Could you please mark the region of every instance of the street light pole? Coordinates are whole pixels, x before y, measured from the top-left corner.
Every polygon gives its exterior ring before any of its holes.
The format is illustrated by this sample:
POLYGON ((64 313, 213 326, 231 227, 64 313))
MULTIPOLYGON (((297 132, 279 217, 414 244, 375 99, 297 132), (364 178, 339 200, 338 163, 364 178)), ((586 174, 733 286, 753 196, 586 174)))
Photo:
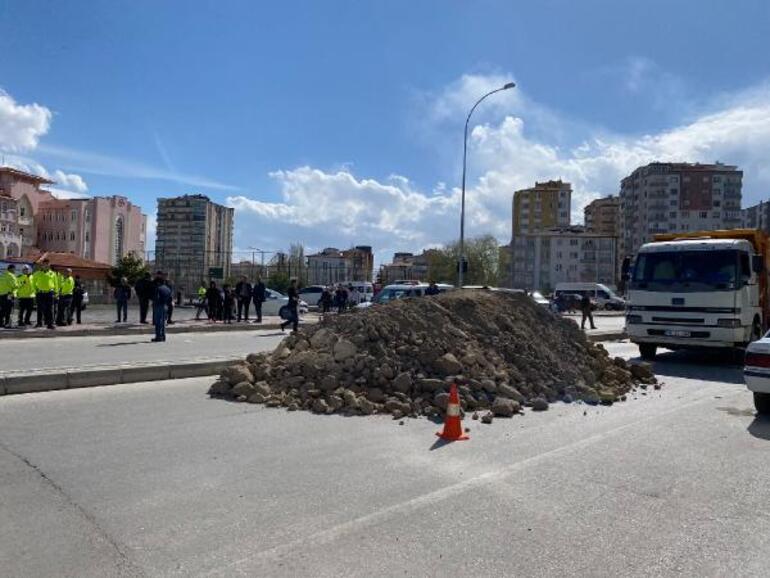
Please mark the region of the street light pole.
POLYGON ((465 262, 464 239, 465 205, 466 174, 467 158, 467 142, 469 121, 473 113, 479 104, 486 98, 495 93, 510 89, 515 87, 515 83, 510 82, 501 87, 487 93, 477 100, 471 109, 466 119, 464 130, 463 163, 462 180, 460 238, 458 272, 458 287, 463 287, 464 275, 463 267, 465 262))

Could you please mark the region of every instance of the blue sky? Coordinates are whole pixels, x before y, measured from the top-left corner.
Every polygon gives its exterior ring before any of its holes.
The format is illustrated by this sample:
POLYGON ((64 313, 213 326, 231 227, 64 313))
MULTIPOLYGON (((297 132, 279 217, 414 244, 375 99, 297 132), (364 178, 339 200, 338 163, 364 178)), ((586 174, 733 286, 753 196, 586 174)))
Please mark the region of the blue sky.
POLYGON ((487 100, 475 118, 469 152, 469 235, 493 233, 504 242, 510 235, 510 195, 538 178, 562 177, 573 182, 575 219, 590 198, 617 192, 619 178, 649 160, 725 161, 744 167, 744 204, 769 197, 770 79, 770 3, 762 1, 438 1, 332 1, 300 2, 200 1, 64 2, 29 0, 0 0, 0 153, 12 164, 55 176, 61 190, 90 195, 125 194, 153 215, 156 197, 200 191, 236 208, 236 247, 286 248, 291 242, 303 242, 311 251, 328 245, 374 244, 380 262, 396 250, 414 250, 456 238, 462 128, 465 112, 480 93, 514 79, 518 88, 487 100))

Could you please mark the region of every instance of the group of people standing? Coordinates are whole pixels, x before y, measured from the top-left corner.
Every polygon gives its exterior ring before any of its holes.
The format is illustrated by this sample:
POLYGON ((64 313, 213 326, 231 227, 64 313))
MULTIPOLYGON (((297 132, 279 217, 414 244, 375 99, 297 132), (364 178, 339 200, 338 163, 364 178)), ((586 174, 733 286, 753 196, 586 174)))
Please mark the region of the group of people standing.
POLYGON ((360 301, 360 293, 354 286, 350 285, 347 287, 341 284, 335 286, 328 286, 323 289, 319 301, 319 305, 322 313, 329 313, 332 309, 336 309, 339 314, 351 307, 355 307, 360 301))
POLYGON ((17 326, 23 328, 31 325, 32 312, 36 309, 37 314, 35 327, 45 326, 49 329, 72 324, 74 319, 80 325, 84 301, 85 290, 79 276, 73 276, 71 268, 56 270, 52 268, 49 261, 44 259, 34 265, 34 271, 27 265, 23 265, 20 274, 16 275, 16 266, 10 263, 4 272, 0 273, 0 327, 11 329, 14 305, 18 302, 18 313, 17 326))
POLYGON ((205 313, 208 319, 213 322, 219 321, 230 324, 235 320, 249 323, 251 306, 253 304, 257 323, 262 323, 262 305, 267 297, 267 288, 259 276, 253 285, 245 275, 233 287, 226 283, 220 289, 215 281, 210 281, 208 287, 202 283, 198 290, 198 299, 196 319, 200 319, 201 313, 205 313))
POLYGON ((113 290, 117 313, 116 323, 127 322, 128 303, 135 293, 139 306, 139 323, 148 324, 148 316, 150 309, 150 304, 154 303, 157 290, 157 279, 161 278, 171 297, 165 307, 165 324, 174 324, 173 317, 174 308, 173 297, 173 285, 166 275, 160 271, 156 272, 154 278, 150 272, 146 270, 134 284, 133 291, 128 279, 123 276, 113 290))

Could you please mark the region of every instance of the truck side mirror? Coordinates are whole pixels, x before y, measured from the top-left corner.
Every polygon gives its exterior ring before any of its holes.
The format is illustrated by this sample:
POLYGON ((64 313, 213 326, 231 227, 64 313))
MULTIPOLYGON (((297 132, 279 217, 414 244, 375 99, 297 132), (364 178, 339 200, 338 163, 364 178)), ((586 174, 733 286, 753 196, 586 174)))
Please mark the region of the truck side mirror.
POLYGON ((752 255, 752 270, 756 273, 761 273, 765 271, 764 263, 762 255, 752 255))

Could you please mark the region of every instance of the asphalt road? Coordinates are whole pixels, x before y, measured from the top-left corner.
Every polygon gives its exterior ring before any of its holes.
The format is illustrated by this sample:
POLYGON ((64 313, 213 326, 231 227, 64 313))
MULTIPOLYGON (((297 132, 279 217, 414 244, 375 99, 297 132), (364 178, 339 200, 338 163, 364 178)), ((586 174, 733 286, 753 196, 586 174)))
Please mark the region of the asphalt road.
MULTIPOLYGON (((766 576, 770 539, 770 422, 754 418, 749 394, 741 383, 740 369, 710 357, 663 354, 655 365, 666 386, 610 407, 555 404, 549 411, 483 425, 467 420, 472 440, 439 447, 434 441, 438 426, 425 420, 407 420, 404 426, 383 416, 351 418, 294 413, 206 398, 210 378, 0 397, 0 566, 3 576, 396 576, 443 576, 457 574, 484 576, 674 576, 766 576)), ((634 355, 635 348, 627 344, 609 344, 612 354, 634 355)))
POLYGON ((264 331, 169 334, 165 343, 151 343, 150 336, 138 335, 46 338, 42 339, 8 339, 0 342, 0 373, 20 373, 36 369, 67 369, 106 366, 128 363, 169 362, 195 361, 212 358, 244 356, 248 353, 273 349, 286 335, 277 330, 264 331))

